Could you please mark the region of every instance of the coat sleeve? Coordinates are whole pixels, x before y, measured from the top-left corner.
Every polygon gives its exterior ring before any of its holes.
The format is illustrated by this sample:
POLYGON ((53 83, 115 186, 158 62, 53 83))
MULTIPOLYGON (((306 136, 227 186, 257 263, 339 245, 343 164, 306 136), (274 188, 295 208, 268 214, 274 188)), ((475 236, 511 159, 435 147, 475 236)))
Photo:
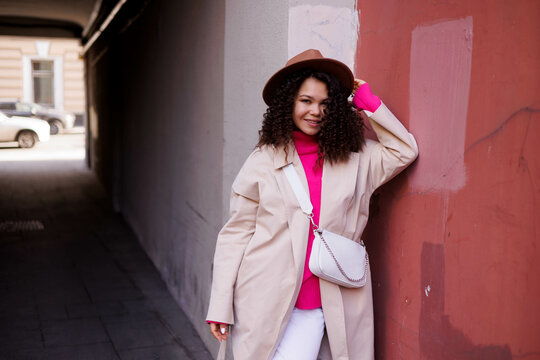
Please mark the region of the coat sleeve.
POLYGON ((214 258, 213 277, 209 308, 207 316, 207 321, 219 322, 229 324, 234 324, 233 301, 235 284, 238 272, 246 247, 255 231, 256 218, 259 202, 258 185, 255 162, 252 154, 240 171, 233 183, 230 202, 229 219, 220 231, 217 240, 214 258))
POLYGON ((372 190, 374 190, 391 179, 403 170, 417 158, 418 154, 418 147, 415 139, 387 107, 382 103, 377 110, 373 113, 365 111, 374 130, 378 138, 379 142, 373 142, 369 144, 370 158, 370 167, 369 167, 372 190))

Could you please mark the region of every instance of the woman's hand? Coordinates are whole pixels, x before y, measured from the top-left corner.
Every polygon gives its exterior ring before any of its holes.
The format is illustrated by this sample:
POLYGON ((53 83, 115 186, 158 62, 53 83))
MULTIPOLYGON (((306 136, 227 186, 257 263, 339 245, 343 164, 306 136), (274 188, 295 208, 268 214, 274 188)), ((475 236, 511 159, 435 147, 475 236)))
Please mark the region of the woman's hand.
POLYGON ((378 109, 381 104, 380 98, 372 94, 369 84, 364 81, 360 79, 355 79, 354 82, 352 104, 359 110, 367 110, 373 113, 378 109))
POLYGON ((354 84, 352 94, 353 98, 358 88, 362 85, 366 83, 366 82, 360 79, 354 79, 354 84))
POLYGON ((229 326, 228 324, 216 323, 209 323, 210 329, 211 334, 219 341, 227 340, 227 339, 229 332, 228 328, 229 326))

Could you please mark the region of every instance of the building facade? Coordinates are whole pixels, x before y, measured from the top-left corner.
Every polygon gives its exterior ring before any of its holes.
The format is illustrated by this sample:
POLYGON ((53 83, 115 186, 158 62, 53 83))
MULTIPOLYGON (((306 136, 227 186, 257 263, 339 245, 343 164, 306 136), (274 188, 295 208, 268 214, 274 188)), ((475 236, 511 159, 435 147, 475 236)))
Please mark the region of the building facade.
POLYGON ((78 114, 83 114, 85 110, 84 63, 79 57, 80 47, 79 41, 74 39, 44 38, 33 38, 13 36, 0 36, 0 99, 16 99, 27 102, 33 102, 49 108, 68 111, 78 114))

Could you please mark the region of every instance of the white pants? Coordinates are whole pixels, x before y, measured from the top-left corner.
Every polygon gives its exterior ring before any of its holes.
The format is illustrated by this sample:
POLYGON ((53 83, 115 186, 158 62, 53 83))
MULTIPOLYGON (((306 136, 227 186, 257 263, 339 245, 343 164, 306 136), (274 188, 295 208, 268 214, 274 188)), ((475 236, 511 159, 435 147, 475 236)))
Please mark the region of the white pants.
POLYGON ((305 310, 294 308, 292 314, 280 343, 272 360, 316 360, 319 352, 322 338, 324 334, 325 324, 322 308, 305 310))

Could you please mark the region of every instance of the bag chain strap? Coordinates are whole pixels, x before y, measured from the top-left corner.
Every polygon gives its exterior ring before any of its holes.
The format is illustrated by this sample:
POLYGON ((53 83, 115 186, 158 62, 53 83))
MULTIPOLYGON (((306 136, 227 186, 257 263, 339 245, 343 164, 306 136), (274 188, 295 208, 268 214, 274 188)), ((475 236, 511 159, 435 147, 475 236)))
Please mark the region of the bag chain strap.
POLYGON ((367 275, 368 261, 368 255, 366 251, 365 269, 364 274, 360 279, 354 279, 348 276, 339 263, 322 234, 322 231, 320 230, 318 225, 316 225, 313 219, 313 215, 311 212, 308 216, 312 224, 314 233, 317 232, 324 244, 327 250, 330 254, 342 275, 348 280, 352 282, 360 282, 364 280, 367 275))

